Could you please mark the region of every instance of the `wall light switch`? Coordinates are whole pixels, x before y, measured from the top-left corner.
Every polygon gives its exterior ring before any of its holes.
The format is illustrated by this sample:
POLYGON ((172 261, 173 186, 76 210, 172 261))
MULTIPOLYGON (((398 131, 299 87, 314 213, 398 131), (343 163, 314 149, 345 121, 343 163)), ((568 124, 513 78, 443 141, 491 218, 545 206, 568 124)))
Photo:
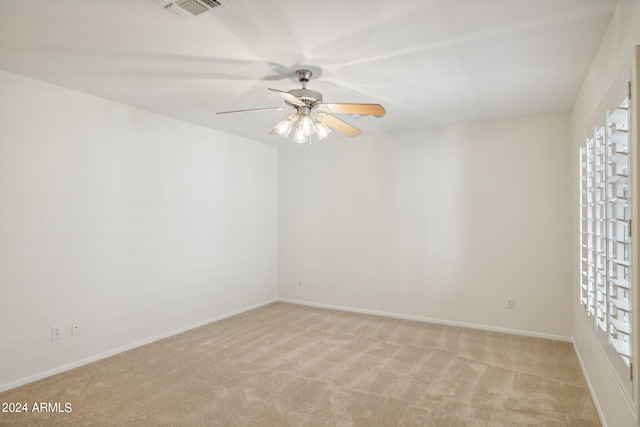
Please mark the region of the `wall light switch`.
POLYGON ((506 305, 505 303, 506 308, 511 309, 515 308, 514 307, 514 297, 507 297, 506 300, 506 305))
POLYGON ((72 321, 72 335, 76 335, 80 334, 80 324, 78 321, 74 321, 73 323, 72 321))

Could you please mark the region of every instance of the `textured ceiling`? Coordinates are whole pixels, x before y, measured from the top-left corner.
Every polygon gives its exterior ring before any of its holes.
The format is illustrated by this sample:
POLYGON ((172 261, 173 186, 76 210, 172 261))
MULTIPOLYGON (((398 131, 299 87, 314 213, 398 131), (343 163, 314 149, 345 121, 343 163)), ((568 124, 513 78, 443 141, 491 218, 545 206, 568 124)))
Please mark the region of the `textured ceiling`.
MULTIPOLYGON (((221 0, 223 6, 185 22, 149 0, 1 0, 0 5, 0 68, 9 71, 197 124, 269 143, 281 143, 282 139, 267 134, 286 112, 279 111, 216 116, 217 111, 282 106, 282 99, 266 90, 270 87, 284 91, 300 87, 293 74, 301 66, 315 72, 308 88, 322 92, 325 102, 372 102, 384 104, 388 114, 384 117, 342 118, 369 134, 488 119, 511 117, 570 109, 616 5, 616 0, 412 0, 391 2, 374 0, 263 0, 259 1, 221 0)), ((348 138, 333 132, 330 138, 348 138)))

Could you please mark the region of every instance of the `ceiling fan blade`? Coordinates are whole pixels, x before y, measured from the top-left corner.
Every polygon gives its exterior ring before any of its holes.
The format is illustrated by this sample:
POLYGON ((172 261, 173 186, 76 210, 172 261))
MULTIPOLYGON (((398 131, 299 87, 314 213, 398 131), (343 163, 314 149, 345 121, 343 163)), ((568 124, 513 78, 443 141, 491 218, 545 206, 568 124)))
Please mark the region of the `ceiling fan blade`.
POLYGON ((315 118, 326 125, 350 137, 354 137, 360 135, 362 131, 343 121, 339 119, 328 114, 316 114, 315 118))
POLYGON ((308 104, 306 104, 295 96, 290 94, 287 92, 282 91, 275 89, 269 88, 267 89, 277 94, 293 105, 301 106, 305 106, 308 104))
POLYGON ((386 114, 386 112, 383 106, 379 104, 364 104, 342 103, 336 104, 321 104, 317 106, 322 110, 331 113, 340 113, 364 115, 371 115, 382 116, 386 114))
POLYGON ((238 110, 230 111, 218 112, 215 114, 225 114, 234 113, 249 112, 268 111, 285 110, 289 110, 292 108, 290 107, 270 107, 268 108, 262 108, 252 109, 238 110))

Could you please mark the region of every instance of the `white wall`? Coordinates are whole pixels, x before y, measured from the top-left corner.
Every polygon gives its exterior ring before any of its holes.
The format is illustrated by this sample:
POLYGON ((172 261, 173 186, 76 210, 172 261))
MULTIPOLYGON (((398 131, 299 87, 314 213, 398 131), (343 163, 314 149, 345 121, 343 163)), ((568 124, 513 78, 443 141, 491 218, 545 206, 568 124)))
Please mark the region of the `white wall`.
POLYGON ((0 72, 0 326, 0 391, 42 375, 255 305, 272 300, 277 297, 276 274, 276 177, 276 148, 271 147, 8 73, 0 72), (51 325, 62 324, 64 338, 51 341, 51 325), (70 336, 71 321, 81 321, 81 335, 70 336))
POLYGON ((426 318, 568 338, 571 332, 570 301, 571 266, 568 261, 571 252, 569 118, 565 112, 531 117, 466 124, 390 135, 377 135, 317 143, 311 148, 304 146, 280 147, 278 155, 278 277, 280 298, 426 318), (515 296, 515 310, 505 309, 506 296, 515 296), (298 277, 303 279, 303 286, 297 286, 298 277))
POLYGON ((583 142, 586 130, 597 111, 606 100, 617 78, 632 56, 635 46, 640 44, 640 3, 636 0, 621 0, 610 23, 604 38, 587 74, 571 115, 572 141, 572 192, 574 196, 572 213, 573 223, 573 278, 572 282, 573 336, 576 349, 581 360, 595 400, 605 424, 611 426, 627 426, 638 425, 633 405, 637 400, 638 386, 635 386, 635 397, 631 400, 626 398, 621 388, 617 383, 594 339, 592 323, 586 321, 583 310, 579 304, 578 250, 579 204, 577 196, 579 187, 578 176, 578 148, 583 142))

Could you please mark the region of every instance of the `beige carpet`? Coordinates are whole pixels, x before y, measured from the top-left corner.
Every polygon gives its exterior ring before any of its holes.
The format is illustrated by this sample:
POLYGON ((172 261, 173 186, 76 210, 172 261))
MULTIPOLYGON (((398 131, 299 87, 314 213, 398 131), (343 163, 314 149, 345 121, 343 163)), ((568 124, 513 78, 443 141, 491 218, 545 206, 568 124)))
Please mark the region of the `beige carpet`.
POLYGON ((523 426, 596 426, 600 424, 570 343, 279 303, 267 306, 0 394, 0 402, 42 402, 72 404, 70 413, 0 413, 0 426, 72 426, 81 425, 104 426, 523 426))

